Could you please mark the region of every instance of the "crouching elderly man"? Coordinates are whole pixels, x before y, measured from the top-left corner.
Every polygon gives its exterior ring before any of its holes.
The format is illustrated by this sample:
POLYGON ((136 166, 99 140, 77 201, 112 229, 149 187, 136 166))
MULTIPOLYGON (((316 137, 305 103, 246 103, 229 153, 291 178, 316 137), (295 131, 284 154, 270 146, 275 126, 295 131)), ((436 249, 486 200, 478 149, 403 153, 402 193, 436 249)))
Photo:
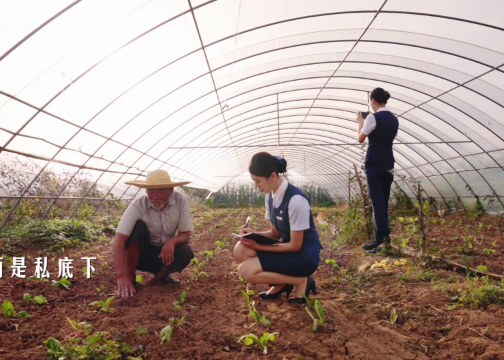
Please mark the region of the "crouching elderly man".
POLYGON ((147 194, 133 201, 125 211, 118 225, 113 246, 113 255, 117 276, 118 295, 123 296, 131 296, 137 292, 136 270, 154 273, 157 280, 165 284, 178 285, 182 283, 169 275, 175 272, 181 272, 190 262, 194 255, 189 244, 192 222, 187 198, 182 194, 174 191, 174 186, 184 185, 190 182, 182 182, 174 183, 166 171, 160 169, 151 171, 147 174, 146 179, 126 182, 131 185, 146 189, 147 194))

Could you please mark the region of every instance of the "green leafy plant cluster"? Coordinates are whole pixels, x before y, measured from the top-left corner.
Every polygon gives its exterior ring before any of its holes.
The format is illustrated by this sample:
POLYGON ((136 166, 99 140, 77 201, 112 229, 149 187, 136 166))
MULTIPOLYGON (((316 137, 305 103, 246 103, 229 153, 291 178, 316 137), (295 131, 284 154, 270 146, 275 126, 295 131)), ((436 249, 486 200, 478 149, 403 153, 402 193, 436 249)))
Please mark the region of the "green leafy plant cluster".
POLYGON ((173 301, 173 306, 177 309, 179 309, 184 305, 187 294, 184 290, 180 295, 179 300, 174 302, 173 301))
POLYGON ((25 311, 15 312, 13 304, 10 301, 6 300, 0 305, 3 313, 5 317, 19 317, 24 318, 29 316, 27 312, 25 311))
POLYGON ((90 242, 102 236, 101 228, 97 225, 90 222, 73 219, 68 220, 64 219, 52 219, 43 221, 31 220, 14 226, 0 232, 0 238, 5 238, 11 246, 32 246, 41 250, 56 251, 60 251, 90 242))
POLYGON ((89 305, 95 307, 100 306, 100 311, 102 312, 109 313, 113 310, 110 309, 110 306, 112 302, 115 298, 115 296, 111 296, 105 301, 102 300, 96 301, 91 302, 89 305))
POLYGON ((63 345, 57 340, 53 338, 47 339, 44 343, 47 349, 47 356, 52 359, 91 359, 95 360, 132 359, 127 356, 137 356, 139 352, 142 352, 142 348, 134 350, 131 346, 124 342, 117 342, 110 338, 107 332, 96 332, 84 338, 73 337, 69 339, 67 343, 63 345))
POLYGON ((193 280, 197 281, 198 280, 203 276, 208 277, 208 273, 204 271, 201 271, 201 268, 207 263, 204 261, 199 262, 198 258, 194 257, 195 258, 191 259, 191 263, 193 266, 193 270, 194 274, 193 276, 193 280))
POLYGON ((404 274, 398 275, 399 280, 402 282, 429 282, 437 278, 436 272, 428 269, 422 268, 412 267, 404 274))
POLYGON ((254 343, 262 350, 264 355, 267 355, 268 350, 267 347, 269 341, 273 342, 279 334, 278 333, 274 333, 270 334, 271 333, 265 332, 259 339, 256 335, 252 334, 243 335, 238 341, 238 342, 242 342, 247 346, 253 345, 254 343))
POLYGON ((60 279, 62 280, 56 281, 57 280, 52 280, 52 284, 51 285, 55 287, 61 287, 68 290, 72 284, 71 283, 67 278, 64 277, 60 279))
POLYGON ((486 307, 490 304, 497 304, 504 305, 504 281, 499 283, 486 276, 472 279, 468 278, 466 288, 459 289, 459 294, 453 297, 452 300, 455 300, 464 305, 469 305, 474 308, 486 307))
POLYGON ((260 314, 255 307, 255 302, 251 300, 248 291, 241 290, 241 292, 250 310, 250 316, 258 323, 266 326, 271 324, 271 321, 263 315, 260 315, 260 314))
POLYGON ((42 295, 32 296, 34 295, 28 294, 24 294, 23 299, 24 302, 31 303, 35 303, 40 305, 45 304, 47 303, 47 299, 42 295))
POLYGON ((303 297, 305 298, 307 302, 307 306, 305 306, 305 310, 312 319, 313 321, 312 331, 315 333, 318 329, 319 326, 325 325, 326 322, 325 319, 324 311, 321 303, 319 299, 315 299, 309 300, 303 293, 303 297), (311 310, 315 310, 317 317, 314 316, 311 310))

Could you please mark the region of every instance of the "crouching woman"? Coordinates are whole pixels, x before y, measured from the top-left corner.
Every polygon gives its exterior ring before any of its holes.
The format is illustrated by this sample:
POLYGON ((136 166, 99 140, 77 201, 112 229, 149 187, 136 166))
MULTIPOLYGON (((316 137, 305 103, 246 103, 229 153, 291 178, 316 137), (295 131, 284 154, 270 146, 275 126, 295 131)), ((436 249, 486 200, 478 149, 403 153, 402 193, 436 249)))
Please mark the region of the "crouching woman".
MULTIPOLYGON (((303 293, 308 297, 310 292, 316 293, 315 281, 311 276, 318 267, 321 247, 317 230, 314 224, 309 202, 301 190, 286 181, 279 174, 286 172, 287 163, 285 159, 262 152, 254 155, 251 160, 249 170, 252 179, 261 192, 265 193, 266 218, 270 220, 271 226, 269 230, 257 233, 268 237, 282 240, 280 244, 272 245, 259 244, 253 240, 242 238, 235 247, 234 256, 241 264, 239 270, 240 274, 246 282, 260 284, 274 284, 268 291, 262 292, 258 295, 265 300, 279 297, 282 293, 286 293, 287 299, 293 290, 295 297, 287 301, 291 303, 305 303, 303 293)), ((242 227, 239 234, 254 232, 251 228, 242 227)))

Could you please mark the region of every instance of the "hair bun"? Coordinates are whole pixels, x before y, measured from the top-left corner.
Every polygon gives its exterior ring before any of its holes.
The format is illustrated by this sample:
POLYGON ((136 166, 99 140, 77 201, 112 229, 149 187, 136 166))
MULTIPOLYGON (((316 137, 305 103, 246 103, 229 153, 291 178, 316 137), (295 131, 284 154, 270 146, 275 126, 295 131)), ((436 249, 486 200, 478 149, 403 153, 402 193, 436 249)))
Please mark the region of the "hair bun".
POLYGON ((285 173, 287 168, 287 161, 283 158, 279 156, 275 156, 276 168, 277 166, 278 173, 285 173))
POLYGON ((387 101, 390 97, 390 93, 386 91, 385 92, 385 98, 387 101))

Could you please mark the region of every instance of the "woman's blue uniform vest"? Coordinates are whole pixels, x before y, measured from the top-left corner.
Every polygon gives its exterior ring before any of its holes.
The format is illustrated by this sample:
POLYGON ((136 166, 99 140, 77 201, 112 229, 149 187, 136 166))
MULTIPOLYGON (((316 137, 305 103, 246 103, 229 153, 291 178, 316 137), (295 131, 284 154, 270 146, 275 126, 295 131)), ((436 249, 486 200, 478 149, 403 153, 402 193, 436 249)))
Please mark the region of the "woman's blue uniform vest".
MULTIPOLYGON (((270 194, 269 202, 270 218, 271 223, 274 224, 275 228, 282 233, 282 242, 285 243, 290 242, 290 228, 288 208, 289 203, 292 197, 296 195, 301 195, 309 201, 302 191, 289 183, 284 195, 283 199, 279 207, 275 209, 273 206, 273 198, 270 194)), ((311 259, 318 264, 321 247, 318 233, 314 223, 313 216, 310 209, 310 228, 305 230, 304 231, 302 248, 299 250, 299 254, 307 258, 311 259)))
POLYGON ((393 141, 397 135, 399 123, 397 117, 389 111, 381 111, 373 114, 376 120, 376 128, 368 135, 369 143, 365 161, 366 163, 383 164, 392 165, 391 169, 394 163, 394 159, 392 147, 393 141))

